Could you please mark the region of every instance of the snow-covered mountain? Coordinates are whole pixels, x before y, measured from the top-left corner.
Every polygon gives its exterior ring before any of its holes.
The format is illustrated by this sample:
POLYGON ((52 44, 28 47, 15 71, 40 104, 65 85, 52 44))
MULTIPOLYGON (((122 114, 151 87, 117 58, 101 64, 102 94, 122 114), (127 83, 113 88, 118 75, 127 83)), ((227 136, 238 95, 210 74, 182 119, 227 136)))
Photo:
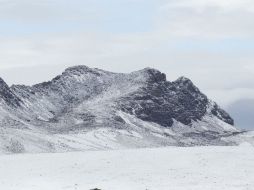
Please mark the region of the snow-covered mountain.
POLYGON ((60 75, 49 81, 32 86, 18 85, 9 86, 0 78, 0 152, 4 153, 13 152, 53 152, 83 150, 114 149, 120 148, 153 147, 172 145, 183 146, 206 145, 222 145, 237 144, 237 141, 227 139, 240 133, 234 126, 234 120, 214 102, 208 99, 189 79, 182 77, 172 82, 166 81, 166 75, 157 70, 149 68, 127 74, 110 72, 98 69, 94 69, 84 66, 76 66, 67 69, 60 75))

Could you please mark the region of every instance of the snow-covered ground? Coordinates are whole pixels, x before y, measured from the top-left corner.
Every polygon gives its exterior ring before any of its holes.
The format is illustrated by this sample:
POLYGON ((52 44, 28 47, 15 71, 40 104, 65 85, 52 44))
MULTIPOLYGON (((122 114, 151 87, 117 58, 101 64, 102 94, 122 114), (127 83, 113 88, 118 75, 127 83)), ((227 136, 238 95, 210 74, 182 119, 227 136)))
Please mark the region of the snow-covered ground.
POLYGON ((176 147, 127 150, 101 151, 74 152, 64 153, 29 154, 3 155, 0 156, 0 190, 89 190, 94 188, 98 188, 104 190, 224 190, 253 190, 254 186, 254 147, 246 143, 241 146, 229 147, 194 147, 182 148, 176 147))

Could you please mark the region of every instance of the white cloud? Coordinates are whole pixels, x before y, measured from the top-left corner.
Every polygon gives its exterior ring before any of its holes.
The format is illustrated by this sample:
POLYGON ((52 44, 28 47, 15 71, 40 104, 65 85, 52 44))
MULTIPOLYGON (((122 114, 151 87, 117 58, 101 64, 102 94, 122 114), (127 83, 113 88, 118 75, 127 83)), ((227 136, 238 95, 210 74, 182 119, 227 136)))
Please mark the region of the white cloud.
POLYGON ((178 1, 174 0, 169 2, 160 8, 160 12, 158 13, 159 27, 163 30, 167 31, 169 34, 177 36, 184 36, 202 38, 227 38, 238 37, 243 38, 250 37, 254 37, 254 24, 252 20, 254 16, 254 1, 248 0, 182 0, 178 1))
POLYGON ((174 7, 176 8, 181 7, 188 7, 197 10, 201 12, 210 7, 217 7, 223 9, 224 11, 241 10, 254 11, 253 8, 254 8, 254 4, 252 0, 172 0, 174 1, 169 1, 167 5, 165 7, 165 5, 161 8, 174 7))

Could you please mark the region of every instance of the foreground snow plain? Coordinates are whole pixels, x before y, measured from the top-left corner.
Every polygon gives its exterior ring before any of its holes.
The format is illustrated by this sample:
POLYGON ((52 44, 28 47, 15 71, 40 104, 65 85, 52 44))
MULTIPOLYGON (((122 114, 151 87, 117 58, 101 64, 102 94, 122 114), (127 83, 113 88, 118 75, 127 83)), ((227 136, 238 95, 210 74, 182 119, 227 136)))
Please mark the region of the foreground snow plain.
POLYGON ((29 154, 7 155, 0 155, 0 189, 7 190, 89 190, 94 188, 98 188, 104 190, 204 190, 253 190, 254 186, 254 147, 250 145, 246 144, 245 145, 232 147, 193 147, 183 148, 175 147, 125 150, 74 152, 62 153, 29 154))

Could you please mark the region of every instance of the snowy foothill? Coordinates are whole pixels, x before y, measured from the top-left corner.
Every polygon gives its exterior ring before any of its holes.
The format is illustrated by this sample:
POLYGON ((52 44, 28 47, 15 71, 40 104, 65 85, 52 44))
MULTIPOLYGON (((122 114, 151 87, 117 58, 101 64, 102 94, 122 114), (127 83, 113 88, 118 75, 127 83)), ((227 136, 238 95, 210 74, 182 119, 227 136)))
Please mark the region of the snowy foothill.
POLYGON ((174 147, 121 150, 57 153, 5 155, 0 155, 0 189, 7 190, 88 190, 97 188, 103 190, 203 190, 252 190, 254 186, 254 147, 246 143, 241 146, 225 146, 217 147, 213 146, 207 147, 174 147))

